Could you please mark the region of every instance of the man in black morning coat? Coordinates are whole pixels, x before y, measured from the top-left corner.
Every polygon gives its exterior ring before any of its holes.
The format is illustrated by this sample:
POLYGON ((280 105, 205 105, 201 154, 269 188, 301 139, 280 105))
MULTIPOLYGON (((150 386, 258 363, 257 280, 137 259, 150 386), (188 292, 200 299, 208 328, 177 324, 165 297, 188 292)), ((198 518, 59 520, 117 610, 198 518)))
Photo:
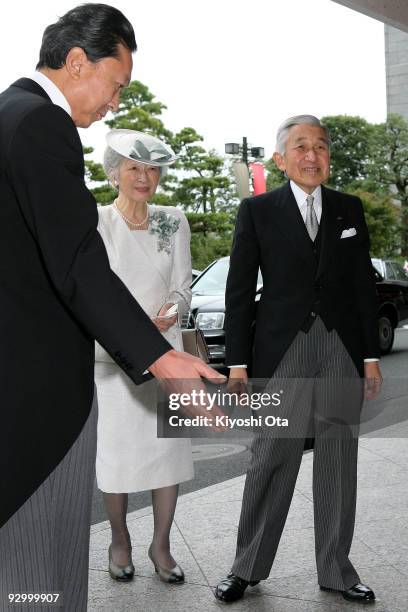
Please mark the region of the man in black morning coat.
POLYGON ((31 77, 18 80, 0 95, 0 364, 1 388, 0 467, 0 609, 5 610, 8 593, 61 591, 66 610, 78 612, 86 609, 89 529, 96 437, 96 401, 94 397, 94 339, 98 340, 136 384, 143 382, 146 368, 158 378, 200 378, 200 374, 217 378, 217 374, 196 358, 173 351, 110 267, 105 249, 97 230, 98 216, 94 198, 85 186, 82 146, 76 127, 86 127, 118 107, 120 91, 129 83, 136 44, 131 24, 118 10, 103 4, 86 4, 69 12, 45 30, 37 70, 31 77))
POLYGON ((278 130, 275 161, 290 181, 272 192, 244 200, 238 212, 226 293, 226 340, 227 362, 231 369, 230 384, 247 381, 246 367, 252 358, 252 327, 258 269, 262 271, 263 289, 257 310, 253 362, 253 377, 259 379, 283 378, 280 389, 284 390, 279 415, 288 418, 292 436, 262 434, 255 438, 252 448, 252 460, 247 474, 239 527, 236 557, 230 574, 218 586, 215 593, 218 599, 228 602, 241 598, 248 584, 255 584, 269 575, 289 508, 310 423, 314 425, 314 478, 313 485, 317 571, 320 588, 340 591, 346 599, 365 602, 375 599, 372 590, 362 584, 349 558, 355 515, 358 436, 349 435, 359 416, 362 396, 361 375, 370 381, 367 396, 373 396, 378 390, 380 382, 376 288, 369 252, 369 240, 361 202, 358 198, 325 188, 322 184, 328 179, 330 163, 330 135, 316 117, 303 115, 286 120, 278 130))

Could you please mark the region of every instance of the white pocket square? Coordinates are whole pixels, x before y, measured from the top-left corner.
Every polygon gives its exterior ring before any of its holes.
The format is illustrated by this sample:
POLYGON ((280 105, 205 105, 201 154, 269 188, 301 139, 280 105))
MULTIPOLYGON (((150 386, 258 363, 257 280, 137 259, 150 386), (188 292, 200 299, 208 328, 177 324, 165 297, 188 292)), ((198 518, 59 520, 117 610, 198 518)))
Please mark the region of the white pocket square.
POLYGON ((342 239, 344 238, 348 238, 356 235, 357 233, 355 227, 351 228, 343 230, 343 231, 340 238, 342 239))

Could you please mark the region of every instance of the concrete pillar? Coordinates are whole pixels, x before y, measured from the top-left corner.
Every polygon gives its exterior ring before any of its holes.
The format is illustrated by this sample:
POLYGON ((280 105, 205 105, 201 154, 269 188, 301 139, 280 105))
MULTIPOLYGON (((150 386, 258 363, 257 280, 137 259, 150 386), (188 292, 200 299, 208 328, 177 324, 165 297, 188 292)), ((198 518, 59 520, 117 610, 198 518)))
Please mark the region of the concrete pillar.
POLYGON ((385 52, 386 74, 387 106, 387 112, 401 114, 408 121, 408 33, 402 31, 385 24, 385 52))

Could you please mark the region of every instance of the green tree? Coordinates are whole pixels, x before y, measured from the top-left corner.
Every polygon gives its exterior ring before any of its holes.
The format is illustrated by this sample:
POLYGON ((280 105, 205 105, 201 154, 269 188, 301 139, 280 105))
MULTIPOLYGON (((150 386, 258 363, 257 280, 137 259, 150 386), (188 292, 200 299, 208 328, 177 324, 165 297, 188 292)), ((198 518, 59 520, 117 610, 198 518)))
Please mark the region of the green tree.
POLYGON ((402 255, 408 257, 408 123, 401 115, 390 114, 385 123, 376 126, 375 141, 373 152, 373 162, 369 168, 368 177, 366 183, 368 189, 373 192, 385 194, 391 194, 393 199, 401 205, 401 241, 402 255))
POLYGON ((91 159, 87 159, 86 156, 92 154, 94 150, 92 147, 83 147, 83 150, 85 158, 85 177, 96 200, 99 204, 103 205, 111 203, 116 198, 116 191, 110 184, 105 175, 102 164, 95 162, 91 159), (91 186, 95 184, 97 186, 91 186))
POLYGON ((172 133, 166 129, 161 118, 162 113, 167 107, 163 104, 155 99, 155 95, 151 93, 148 87, 139 81, 135 80, 130 83, 123 91, 121 95, 118 111, 114 113, 114 118, 105 122, 110 128, 121 129, 130 129, 148 133, 163 139, 169 142, 172 140, 172 133))
POLYGON ((329 186, 342 191, 356 189, 362 186, 367 178, 369 167, 372 161, 375 131, 375 126, 358 116, 337 115, 323 117, 321 121, 329 130, 331 137, 331 158, 329 186))
POLYGON ((199 144, 204 139, 192 128, 184 128, 174 136, 172 143, 174 150, 179 156, 177 168, 181 170, 181 177, 173 193, 173 199, 176 205, 181 205, 186 210, 205 213, 216 213, 222 205, 232 197, 230 179, 224 172, 225 159, 212 150, 207 152, 205 148, 199 144))
POLYGON ((231 214, 226 212, 210 213, 205 214, 203 213, 187 212, 186 214, 191 230, 191 252, 193 268, 202 270, 213 260, 229 254, 231 249, 232 235, 234 224, 231 214))
MULTIPOLYGON (((329 128, 332 138, 330 185, 346 191, 360 189, 366 193, 387 196, 386 201, 392 200, 400 205, 400 213, 392 227, 398 230, 391 235, 384 221, 383 235, 388 236, 390 243, 387 255, 395 255, 401 247, 403 257, 408 255, 408 122, 401 116, 391 113, 385 122, 380 124, 371 124, 359 117, 337 116, 324 117, 322 120, 329 128)), ((373 241, 379 245, 380 238, 379 234, 373 241)), ((384 244, 380 249, 385 250, 384 244)))
POLYGON ((392 201, 391 195, 378 195, 359 189, 352 193, 358 196, 362 201, 371 243, 371 247, 370 251, 372 256, 383 258, 395 256, 399 249, 401 236, 401 227, 400 222, 401 210, 392 201))
POLYGON ((198 270, 203 270, 210 263, 216 259, 230 254, 232 238, 231 234, 217 234, 205 235, 198 233, 192 233, 191 238, 191 247, 192 267, 198 270))
POLYGON ((239 201, 236 195, 230 175, 227 170, 225 160, 214 151, 208 151, 200 144, 203 139, 193 128, 185 128, 174 136, 172 144, 179 157, 177 167, 180 171, 179 181, 172 193, 171 198, 174 205, 181 205, 185 211, 189 222, 192 234, 191 241, 191 249, 193 266, 201 270, 216 258, 229 254, 230 250, 236 210, 239 201))

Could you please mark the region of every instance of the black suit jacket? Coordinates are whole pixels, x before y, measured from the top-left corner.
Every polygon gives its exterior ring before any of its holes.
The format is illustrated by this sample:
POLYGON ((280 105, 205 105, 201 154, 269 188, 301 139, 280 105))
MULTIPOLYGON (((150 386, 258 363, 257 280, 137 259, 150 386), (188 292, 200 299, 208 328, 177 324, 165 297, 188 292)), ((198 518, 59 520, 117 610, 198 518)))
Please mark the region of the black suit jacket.
POLYGON ((318 300, 325 315, 325 321, 329 329, 335 328, 362 376, 364 371, 363 358, 379 356, 376 288, 374 275, 369 253, 369 238, 361 201, 356 197, 322 187, 321 252, 317 267, 313 247, 289 183, 273 191, 242 201, 237 218, 226 291, 226 355, 228 365, 248 364, 252 362, 252 325, 255 315, 255 297, 258 267, 263 275, 263 289, 257 310, 252 373, 254 377, 267 378, 271 376, 318 300), (341 239, 342 230, 355 227, 356 236, 341 239))
POLYGON ((0 384, 1 402, 0 439, 0 527, 17 510, 62 459, 79 434, 89 414, 94 390, 94 338, 98 340, 136 384, 143 381, 142 371, 170 348, 118 277, 111 271, 103 242, 97 230, 98 217, 95 200, 85 185, 82 146, 74 123, 65 111, 52 103, 42 88, 29 79, 20 79, 0 95, 0 384))

